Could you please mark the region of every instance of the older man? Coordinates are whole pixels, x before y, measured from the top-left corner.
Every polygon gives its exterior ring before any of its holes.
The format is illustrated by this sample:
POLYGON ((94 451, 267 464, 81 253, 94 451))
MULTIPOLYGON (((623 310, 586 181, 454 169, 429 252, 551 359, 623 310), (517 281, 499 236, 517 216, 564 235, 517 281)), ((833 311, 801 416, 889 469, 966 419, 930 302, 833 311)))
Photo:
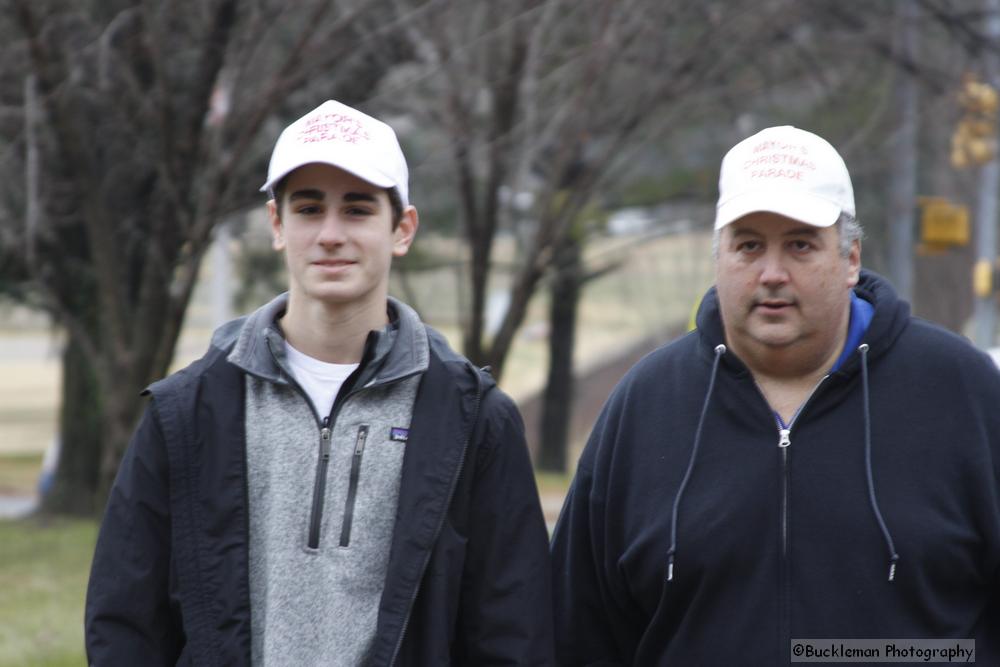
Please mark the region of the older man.
POLYGON ((860 237, 850 176, 837 150, 817 135, 788 126, 768 128, 736 145, 723 159, 716 222, 716 286, 707 293, 697 317, 697 330, 649 355, 628 373, 608 401, 582 457, 553 540, 558 658, 565 665, 778 665, 791 661, 791 639, 859 638, 975 639, 978 663, 1000 665, 1000 376, 988 357, 957 336, 913 317, 885 280, 860 268, 860 237))

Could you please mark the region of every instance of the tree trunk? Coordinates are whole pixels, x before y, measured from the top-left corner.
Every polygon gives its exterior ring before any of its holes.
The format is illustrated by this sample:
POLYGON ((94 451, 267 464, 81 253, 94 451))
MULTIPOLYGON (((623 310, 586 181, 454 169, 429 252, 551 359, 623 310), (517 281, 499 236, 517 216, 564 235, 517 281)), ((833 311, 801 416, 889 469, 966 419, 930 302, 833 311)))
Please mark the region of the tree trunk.
POLYGON ((97 491, 101 456, 101 394, 90 359, 71 336, 63 352, 63 381, 58 434, 60 451, 52 489, 42 498, 42 512, 75 515, 91 515, 100 510, 97 491))
POLYGON ((566 468, 573 397, 573 360, 575 344, 575 331, 582 286, 582 268, 580 243, 574 239, 567 239, 558 251, 556 265, 550 290, 551 299, 549 314, 550 329, 548 338, 549 360, 548 375, 543 397, 540 439, 537 464, 540 470, 554 472, 565 472, 566 468))
POLYGON ((98 513, 102 513, 122 459, 136 425, 142 413, 142 407, 139 396, 140 387, 133 383, 123 383, 112 388, 105 388, 104 395, 107 403, 101 417, 101 427, 102 445, 96 495, 98 513))

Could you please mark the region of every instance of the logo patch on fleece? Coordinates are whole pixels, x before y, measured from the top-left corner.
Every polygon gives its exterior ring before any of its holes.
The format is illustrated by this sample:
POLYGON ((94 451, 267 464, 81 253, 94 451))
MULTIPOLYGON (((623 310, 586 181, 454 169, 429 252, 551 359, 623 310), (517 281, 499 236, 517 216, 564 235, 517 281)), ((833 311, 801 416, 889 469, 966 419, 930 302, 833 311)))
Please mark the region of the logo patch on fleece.
POLYGON ((400 427, 392 427, 390 431, 390 441, 405 442, 408 440, 408 436, 409 432, 408 429, 400 427))

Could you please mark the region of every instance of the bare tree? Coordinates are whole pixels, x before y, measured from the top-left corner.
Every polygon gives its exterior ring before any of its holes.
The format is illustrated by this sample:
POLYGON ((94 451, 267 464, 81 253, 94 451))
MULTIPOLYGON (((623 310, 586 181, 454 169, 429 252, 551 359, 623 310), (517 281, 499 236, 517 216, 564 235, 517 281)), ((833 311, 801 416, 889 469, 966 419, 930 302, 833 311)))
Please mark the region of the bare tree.
POLYGON ((711 106, 754 90, 757 69, 768 70, 761 41, 780 43, 799 17, 792 2, 710 3, 682 0, 512 0, 500 3, 438 2, 405 32, 424 67, 419 102, 408 107, 444 138, 450 172, 469 255, 463 340, 466 355, 500 375, 530 301, 546 276, 556 269, 551 316, 552 354, 541 447, 556 452, 541 458, 544 467, 559 467, 564 452, 573 339, 567 332, 576 326, 576 304, 589 271, 579 263, 589 235, 574 226, 582 210, 617 180, 629 174, 630 159, 698 112, 727 125, 733 112, 720 113, 711 106), (488 292, 506 277, 509 299, 496 331, 486 331, 488 292), (514 234, 519 242, 512 270, 498 265, 494 247, 500 233, 514 234), (531 201, 527 209, 516 206, 517 201, 531 201))
MULTIPOLYGON (((573 220, 600 187, 618 173, 632 151, 662 129, 672 114, 683 109, 685 95, 717 85, 723 73, 737 63, 738 44, 750 45, 744 26, 724 19, 705 3, 640 0, 514 0, 500 3, 439 2, 418 21, 411 22, 406 33, 425 68, 420 102, 409 107, 445 137, 463 232, 469 247, 468 313, 462 329, 466 354, 500 374, 528 305, 573 220), (510 300, 497 331, 491 337, 485 329, 487 294, 494 273, 494 245, 499 232, 514 232, 521 241, 509 287, 510 300), (518 193, 531 193, 529 210, 518 210, 513 204, 518 193), (704 47, 708 42, 727 45, 709 53, 704 47)), ((763 25, 765 18, 747 14, 741 20, 763 25)), ((395 0, 400 11, 407 6, 405 0, 395 0)))
POLYGON ((0 33, 9 38, 3 52, 0 164, 5 185, 0 213, 2 268, 25 297, 49 311, 68 334, 61 432, 63 455, 49 509, 85 513, 101 508, 142 405, 138 390, 167 371, 200 265, 216 222, 252 201, 275 129, 268 120, 327 97, 334 87, 347 99, 365 94, 387 53, 372 57, 378 42, 394 25, 372 23, 371 4, 321 1, 297 3, 293 12, 277 1, 75 2, 55 0, 9 0, 10 10, 0 17, 0 33), (85 428, 92 413, 96 429, 85 428))

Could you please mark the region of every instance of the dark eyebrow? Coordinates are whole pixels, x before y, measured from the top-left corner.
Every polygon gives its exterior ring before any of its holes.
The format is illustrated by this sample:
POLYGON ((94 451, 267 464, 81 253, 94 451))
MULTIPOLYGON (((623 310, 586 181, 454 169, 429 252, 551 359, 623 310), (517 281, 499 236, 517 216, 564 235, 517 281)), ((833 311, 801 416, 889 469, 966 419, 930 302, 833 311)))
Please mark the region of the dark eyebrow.
MULTIPOLYGON (((317 189, 310 189, 306 188, 292 192, 289 196, 289 202, 301 199, 309 200, 324 201, 326 196, 324 191, 317 189)), ((378 200, 374 194, 363 192, 349 192, 344 195, 343 200, 348 203, 363 202, 377 204, 378 200)))
POLYGON ((326 195, 323 191, 316 189, 304 189, 292 192, 289 196, 289 201, 293 201, 297 199, 324 200, 326 195))
POLYGON ((349 203, 356 202, 364 202, 377 203, 377 199, 374 194, 362 192, 349 192, 344 195, 344 201, 349 203))

